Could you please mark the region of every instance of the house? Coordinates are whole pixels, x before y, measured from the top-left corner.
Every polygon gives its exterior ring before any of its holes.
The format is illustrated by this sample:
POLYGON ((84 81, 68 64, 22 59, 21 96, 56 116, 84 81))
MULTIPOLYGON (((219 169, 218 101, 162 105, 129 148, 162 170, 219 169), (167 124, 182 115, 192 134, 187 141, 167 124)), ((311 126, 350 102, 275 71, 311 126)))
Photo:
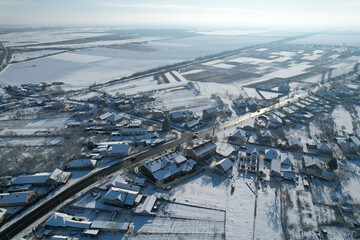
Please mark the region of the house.
POLYGON ((254 160, 256 160, 258 158, 259 154, 259 150, 256 148, 252 147, 248 147, 246 150, 246 155, 250 158, 254 160))
POLYGON ((172 112, 171 111, 170 116, 171 121, 176 122, 181 122, 185 120, 186 118, 186 117, 183 111, 174 111, 176 112, 172 112))
POLYGON ((303 150, 303 145, 300 140, 293 137, 289 137, 291 138, 288 138, 288 145, 289 149, 294 150, 303 150))
POLYGON ((109 180, 110 181, 106 184, 106 188, 109 189, 112 187, 114 187, 124 189, 126 190, 139 192, 140 191, 140 187, 136 185, 130 184, 126 182, 125 178, 119 175, 117 175, 115 176, 109 180))
POLYGON ((261 140, 263 141, 270 142, 272 138, 273 137, 271 132, 268 130, 261 130, 260 132, 261 136, 261 140))
POLYGON ((194 147, 189 147, 187 150, 188 155, 192 158, 197 161, 199 161, 207 159, 212 156, 216 153, 216 148, 217 148, 216 144, 210 140, 202 143, 199 143, 193 146, 194 147))
POLYGON ((232 168, 233 164, 233 163, 229 158, 225 158, 223 159, 217 163, 216 163, 214 167, 215 167, 221 171, 223 172, 227 172, 228 170, 232 168))
POLYGON ((247 135, 245 131, 241 129, 240 129, 235 132, 235 133, 230 136, 229 135, 228 141, 230 141, 236 143, 244 143, 246 141, 247 137, 247 135))
POLYGON ((305 169, 307 174, 309 175, 320 176, 323 170, 323 167, 320 161, 317 157, 304 156, 303 158, 304 162, 305 169))
POLYGON ((38 173, 31 175, 26 175, 15 177, 11 180, 12 185, 24 185, 28 184, 37 185, 52 185, 62 183, 66 183, 67 181, 70 177, 71 173, 67 172, 65 172, 59 169, 56 169, 52 172, 38 173))
POLYGON ((71 169, 77 168, 78 169, 94 169, 97 165, 97 161, 92 159, 80 159, 78 160, 72 160, 69 165, 68 168, 71 169))
POLYGON ((140 120, 132 120, 128 125, 129 128, 141 128, 142 124, 142 121, 140 120))
POLYGON ((274 160, 279 160, 280 156, 280 154, 279 150, 271 149, 266 149, 265 152, 265 160, 271 161, 274 160))
POLYGON ((332 152, 332 151, 329 144, 325 142, 321 143, 319 142, 317 145, 317 149, 319 153, 327 154, 331 154, 332 152))
POLYGON ((235 150, 235 149, 232 145, 225 143, 220 143, 216 145, 218 146, 217 147, 216 152, 220 155, 226 158, 227 157, 232 154, 235 150))
POLYGON ((136 198, 138 196, 139 192, 137 191, 133 191, 120 188, 112 187, 111 187, 104 196, 103 199, 105 203, 118 206, 133 206, 136 198))
POLYGON ((112 144, 108 146, 108 153, 107 153, 109 157, 121 157, 130 155, 131 151, 131 146, 127 144, 112 144))
POLYGON ((290 153, 282 153, 281 156, 281 165, 284 166, 282 165, 287 165, 293 167, 294 165, 294 158, 292 154, 290 153))
POLYGON ((67 214, 56 212, 45 222, 45 226, 57 227, 61 227, 68 228, 68 227, 72 228, 89 229, 91 225, 93 223, 84 218, 76 217, 67 214))
POLYGON ((146 179, 145 178, 135 177, 133 183, 139 186, 144 187, 146 182, 146 179))
POLYGON ((271 167, 270 176, 273 177, 281 177, 281 163, 280 161, 276 159, 272 159, 271 162, 271 167))
POLYGON ((112 113, 108 112, 105 113, 99 116, 100 121, 101 120, 105 120, 111 116, 112 116, 112 113))
POLYGON ((34 194, 34 192, 30 191, 26 192, 21 192, 5 193, 1 193, 0 196, 0 207, 8 207, 23 206, 29 203, 31 199, 34 194))
POLYGON ((149 195, 151 196, 147 196, 142 206, 141 205, 140 213, 145 214, 149 214, 149 215, 153 214, 153 209, 155 204, 157 200, 157 198, 153 195, 149 195))
POLYGON ((240 100, 236 102, 235 101, 235 106, 240 110, 246 110, 246 109, 248 105, 248 103, 244 100, 240 100))
POLYGON ((258 107, 258 105, 255 101, 255 100, 252 99, 248 101, 248 107, 251 112, 253 112, 257 111, 258 107))
POLYGON ((199 124, 199 120, 195 119, 192 120, 185 123, 184 127, 190 130, 191 130, 195 129, 198 125, 199 124))
POLYGON ((197 163, 192 159, 188 159, 186 158, 178 152, 176 152, 158 158, 146 161, 143 166, 143 170, 146 175, 154 181, 166 182, 171 180, 178 176, 180 176, 192 171, 195 167, 197 163))
POLYGON ((210 107, 212 108, 204 109, 203 112, 203 119, 213 119, 217 117, 218 113, 218 111, 216 107, 210 107))
POLYGON ((123 128, 122 130, 121 128, 120 134, 123 136, 128 136, 143 135, 147 134, 148 130, 147 128, 123 128))

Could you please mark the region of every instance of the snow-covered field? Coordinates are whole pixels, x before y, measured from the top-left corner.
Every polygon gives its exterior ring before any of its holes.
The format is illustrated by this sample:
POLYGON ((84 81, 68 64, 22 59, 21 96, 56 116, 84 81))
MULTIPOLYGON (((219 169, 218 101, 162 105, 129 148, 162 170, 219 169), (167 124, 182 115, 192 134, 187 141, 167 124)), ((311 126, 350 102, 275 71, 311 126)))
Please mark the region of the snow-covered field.
POLYGON ((238 173, 233 183, 235 187, 233 194, 230 194, 227 200, 226 215, 226 239, 253 239, 254 221, 255 215, 255 194, 252 192, 255 191, 254 183, 253 182, 255 175, 238 173), (242 232, 239 235, 239 229, 242 232), (249 189, 251 187, 253 191, 249 189))
POLYGON ((341 131, 343 130, 349 134, 352 134, 353 132, 353 127, 351 114, 346 110, 344 106, 338 105, 334 110, 332 113, 332 116, 335 122, 336 128, 337 131, 341 131))
POLYGON ((226 178, 213 173, 206 172, 189 179, 187 182, 173 188, 170 192, 171 198, 176 198, 175 202, 179 203, 195 205, 200 207, 204 207, 209 208, 220 210, 226 210, 226 202, 223 197, 227 195, 227 187, 230 181, 226 178))
POLYGON ((281 217, 280 210, 281 212, 280 205, 280 192, 277 188, 276 184, 270 184, 268 185, 261 185, 260 189, 257 192, 257 207, 255 225, 254 234, 255 232, 254 239, 281 239, 282 235, 281 217))

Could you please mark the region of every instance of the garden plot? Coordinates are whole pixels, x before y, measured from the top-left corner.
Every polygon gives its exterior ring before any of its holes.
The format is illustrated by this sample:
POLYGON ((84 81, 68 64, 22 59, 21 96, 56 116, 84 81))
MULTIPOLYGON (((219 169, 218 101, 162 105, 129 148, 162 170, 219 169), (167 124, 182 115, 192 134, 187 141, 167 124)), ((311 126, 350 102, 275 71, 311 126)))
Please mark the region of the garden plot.
POLYGON ((268 91, 259 91, 264 98, 267 99, 271 99, 279 97, 279 96, 283 95, 283 93, 279 93, 268 91))
POLYGON ((336 206, 334 207, 329 206, 325 205, 321 205, 317 204, 318 205, 314 205, 315 212, 317 223, 320 225, 330 225, 341 224, 341 220, 342 218, 336 206))
POLYGON ((161 204, 161 208, 158 214, 163 214, 168 217, 175 218, 181 218, 199 220, 217 221, 221 221, 224 222, 225 218, 225 212, 223 211, 205 208, 198 207, 190 205, 181 204, 177 203, 165 202, 161 204))
POLYGON ((334 120, 336 127, 336 129, 338 132, 343 131, 347 132, 349 134, 353 134, 354 128, 353 130, 352 118, 350 114, 345 108, 344 106, 339 105, 333 110, 332 114, 331 114, 334 120))
POLYGON ((277 78, 288 78, 296 76, 307 73, 306 69, 313 67, 309 62, 303 62, 298 64, 296 63, 292 63, 289 68, 279 69, 277 70, 267 74, 259 78, 247 80, 245 80, 239 83, 243 85, 243 86, 262 82, 272 79, 277 78))
POLYGON ((31 59, 44 57, 55 54, 63 53, 65 51, 59 50, 41 50, 37 51, 30 51, 18 52, 12 53, 11 63, 17 61, 15 62, 19 62, 31 59))
MULTIPOLYGON (((241 173, 237 173, 235 176, 234 182, 232 183, 235 188, 233 193, 229 195, 227 200, 226 215, 226 239, 253 239, 255 203, 255 195, 253 191, 256 191, 253 181, 256 175, 248 174, 246 175, 241 173), (251 186, 252 190, 249 190, 251 186)), ((221 197, 224 198, 225 194, 221 197)), ((237 172, 235 169, 234 172, 237 172)))
POLYGON ((194 74, 206 71, 203 69, 195 69, 193 70, 192 70, 180 73, 183 75, 187 75, 194 74))
POLYGON ((258 99, 262 99, 262 98, 258 93, 255 88, 243 88, 247 96, 247 97, 252 98, 258 99))
POLYGON ((158 217, 142 216, 133 216, 132 221, 134 228, 135 233, 147 233, 179 234, 183 233, 202 234, 224 234, 224 225, 223 221, 208 221, 185 219, 179 219, 158 217))
POLYGON ((229 179, 211 172, 205 172, 203 173, 191 178, 186 182, 174 188, 170 191, 170 195, 171 199, 175 198, 175 202, 180 203, 218 210, 225 210, 226 206, 226 198, 223 197, 227 195, 227 191, 229 184, 229 179))
POLYGON ((246 93, 242 88, 232 84, 223 84, 211 82, 193 82, 194 88, 203 95, 209 96, 209 97, 213 94, 219 95, 222 96, 227 96, 231 95, 236 96, 240 96, 247 97, 246 93))
POLYGON ((33 137, 29 137, 25 138, 4 138, 0 139, 0 146, 10 145, 12 146, 21 145, 32 146, 51 145, 60 145, 62 141, 62 138, 48 137, 43 137, 39 138, 33 137))
POLYGON ((211 65, 214 67, 224 69, 230 69, 237 66, 229 64, 224 63, 220 63, 218 64, 211 65))
POLYGON ((101 61, 109 60, 111 58, 100 56, 94 55, 84 54, 80 52, 66 52, 68 53, 64 53, 52 56, 50 58, 66 61, 68 61, 78 63, 91 63, 101 61))
POLYGON ((276 188, 275 183, 272 187, 271 184, 267 186, 262 185, 261 188, 257 192, 257 205, 254 234, 254 239, 282 239, 282 232, 280 208, 280 191, 276 188))
POLYGON ((360 193, 358 190, 360 187, 360 177, 359 175, 352 172, 347 172, 346 175, 347 175, 346 178, 341 181, 342 191, 344 193, 349 197, 347 202, 354 204, 360 204, 360 193))
POLYGON ((345 239, 350 240, 355 239, 357 238, 354 238, 352 230, 351 231, 348 227, 336 226, 321 226, 322 229, 327 232, 327 239, 330 240, 334 240, 345 239))
MULTIPOLYGON (((133 234, 129 235, 126 239, 147 240, 162 240, 175 239, 182 240, 180 239, 193 240, 208 240, 206 239, 213 240, 223 240, 224 238, 222 234, 192 234, 188 233, 182 234, 155 234, 151 233, 153 234, 133 234)), ((113 233, 110 233, 106 235, 106 239, 115 239, 113 240, 123 239, 121 236, 123 235, 117 235, 119 234, 114 235, 113 233), (119 236, 120 237, 113 237, 115 236, 119 236)))
POLYGON ((348 202, 351 198, 347 192, 343 190, 342 186, 339 183, 335 182, 328 182, 317 179, 314 179, 311 183, 311 190, 314 201, 316 203, 332 205, 348 202))
POLYGON ((208 62, 202 63, 202 65, 209 66, 219 64, 224 62, 224 60, 213 60, 208 62))
POLYGON ((284 186, 282 193, 283 208, 285 221, 286 230, 286 234, 292 239, 315 239, 316 237, 315 232, 317 228, 317 225, 314 208, 311 197, 311 194, 307 191, 302 190, 302 186, 295 186, 288 184, 284 184, 284 186))
POLYGON ((150 106, 157 109, 170 110, 186 109, 199 108, 204 109, 208 107, 213 105, 212 101, 207 96, 199 95, 192 90, 186 88, 184 89, 175 90, 173 91, 169 90, 165 90, 156 92, 153 96, 156 100, 150 104, 150 106))

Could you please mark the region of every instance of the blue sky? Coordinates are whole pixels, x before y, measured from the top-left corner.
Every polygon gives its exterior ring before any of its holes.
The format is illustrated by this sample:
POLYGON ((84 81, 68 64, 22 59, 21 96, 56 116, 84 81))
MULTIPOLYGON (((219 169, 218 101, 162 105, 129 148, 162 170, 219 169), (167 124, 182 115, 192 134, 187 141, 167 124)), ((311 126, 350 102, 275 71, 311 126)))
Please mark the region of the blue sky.
POLYGON ((170 1, 158 0, 133 0, 123 1, 108 0, 102 1, 96 0, 0 0, 0 24, 19 24, 48 26, 55 25, 154 25, 163 25, 219 27, 245 27, 249 26, 274 27, 336 27, 347 28, 360 27, 360 0, 230 0, 196 0, 174 0, 170 1))

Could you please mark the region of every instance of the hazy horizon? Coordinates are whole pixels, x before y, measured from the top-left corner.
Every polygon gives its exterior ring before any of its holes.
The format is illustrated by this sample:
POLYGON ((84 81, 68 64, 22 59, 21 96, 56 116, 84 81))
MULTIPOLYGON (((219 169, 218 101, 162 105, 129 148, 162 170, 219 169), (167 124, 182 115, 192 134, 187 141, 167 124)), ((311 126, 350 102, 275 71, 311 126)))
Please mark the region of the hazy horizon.
POLYGON ((341 1, 337 0, 301 1, 292 1, 278 0, 269 2, 264 0, 251 1, 247 0, 239 2, 234 0, 228 0, 220 2, 199 0, 195 2, 187 0, 183 1, 176 0, 170 2, 162 0, 148 1, 141 0, 129 1, 108 1, 92 0, 86 1, 82 0, 72 1, 67 0, 61 1, 56 0, 52 1, 38 0, 31 1, 27 0, 0 0, 0 25, 19 26, 17 25, 30 26, 130 26, 163 27, 175 26, 180 27, 200 27, 225 28, 256 27, 277 29, 284 28, 307 28, 312 29, 327 28, 360 29, 360 17, 358 13, 360 9, 360 1, 350 0, 341 1))

